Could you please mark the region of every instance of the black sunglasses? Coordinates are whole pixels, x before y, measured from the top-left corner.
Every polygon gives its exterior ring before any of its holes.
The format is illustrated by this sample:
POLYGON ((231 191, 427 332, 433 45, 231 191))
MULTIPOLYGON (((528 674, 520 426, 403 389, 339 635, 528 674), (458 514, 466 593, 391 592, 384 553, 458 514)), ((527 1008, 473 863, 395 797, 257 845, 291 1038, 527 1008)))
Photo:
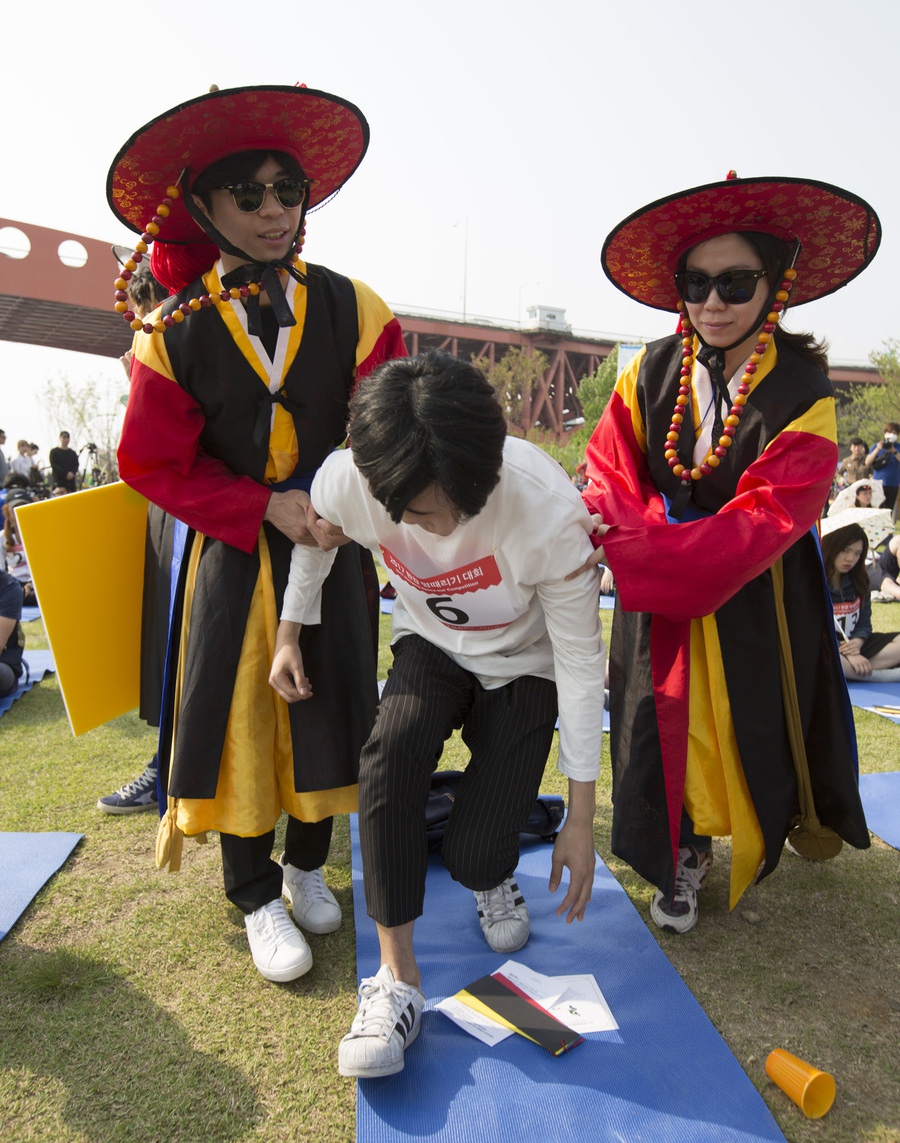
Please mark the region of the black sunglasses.
POLYGON ((766 270, 737 269, 728 271, 714 277, 692 270, 682 270, 675 273, 674 280, 680 295, 684 301, 694 304, 705 302, 711 289, 715 288, 721 301, 727 304, 743 304, 751 301, 755 293, 757 281, 768 274, 766 270))
POLYGON ((261 208, 265 200, 267 190, 272 190, 279 204, 286 209, 292 209, 303 203, 309 183, 296 177, 284 177, 273 183, 263 183, 255 181, 249 181, 218 187, 230 193, 237 209, 243 213, 255 213, 261 208))

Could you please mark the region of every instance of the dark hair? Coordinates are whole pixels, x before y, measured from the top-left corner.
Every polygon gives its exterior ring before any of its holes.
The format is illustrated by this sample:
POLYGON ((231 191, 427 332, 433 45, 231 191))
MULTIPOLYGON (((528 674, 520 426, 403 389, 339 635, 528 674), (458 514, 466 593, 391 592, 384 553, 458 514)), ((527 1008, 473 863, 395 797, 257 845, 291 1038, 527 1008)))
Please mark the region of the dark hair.
POLYGON ((154 276, 151 270, 149 261, 144 260, 137 267, 128 283, 128 295, 132 306, 139 317, 144 318, 161 304, 168 296, 168 291, 154 276))
POLYGON ((829 583, 834 572, 834 562, 839 553, 851 544, 861 540, 863 545, 862 551, 859 559, 849 574, 857 595, 863 600, 869 592, 870 588, 868 574, 865 565, 869 545, 866 533, 858 523, 851 523, 835 530, 822 537, 822 550, 826 573, 829 583))
MULTIPOLYGON (((766 281, 769 286, 767 308, 771 306, 784 274, 789 265, 791 250, 787 243, 772 235, 764 232, 738 230, 730 232, 747 241, 758 255, 766 271, 766 281)), ((828 374, 827 342, 817 341, 812 334, 789 332, 779 325, 775 335, 776 343, 784 345, 805 358, 824 373, 828 374)), ((690 247, 679 259, 677 269, 683 269, 694 247, 690 247)), ((765 309, 760 317, 760 326, 765 318, 765 309)))
POLYGON ((350 404, 350 440, 355 464, 367 480, 372 495, 385 507, 393 522, 399 523, 408 504, 434 483, 464 518, 478 515, 499 480, 507 423, 492 386, 474 364, 435 350, 419 355, 387 362, 362 381, 350 404))
POLYGON ((199 196, 208 211, 212 206, 211 191, 225 186, 252 180, 265 162, 270 158, 275 159, 289 176, 306 180, 306 175, 297 159, 283 152, 256 149, 234 153, 212 164, 201 172, 194 180, 191 186, 191 192, 199 196))
POLYGON ((849 442, 850 446, 855 446, 860 445, 867 448, 866 443, 861 437, 855 437, 851 438, 849 442))
MULTIPOLYGON (((767 272, 767 281, 770 285, 769 304, 774 300, 774 294, 779 288, 785 270, 789 268, 790 249, 786 243, 772 235, 762 232, 740 232, 740 236, 746 239, 758 254, 767 272)), ((777 344, 785 345, 809 361, 823 373, 828 373, 828 344, 823 340, 818 342, 811 333, 789 332, 779 325, 775 336, 777 344)))
POLYGON ((900 424, 893 422, 886 422, 883 431, 885 432, 889 431, 900 435, 900 424))

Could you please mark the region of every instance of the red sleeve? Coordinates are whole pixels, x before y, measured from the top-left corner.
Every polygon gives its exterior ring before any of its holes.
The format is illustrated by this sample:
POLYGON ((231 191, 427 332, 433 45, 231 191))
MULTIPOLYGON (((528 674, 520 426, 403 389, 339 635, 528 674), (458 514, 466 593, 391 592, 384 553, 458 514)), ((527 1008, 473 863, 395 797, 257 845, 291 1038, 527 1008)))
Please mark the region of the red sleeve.
POLYGON ((131 386, 118 454, 119 470, 123 480, 146 498, 192 528, 248 553, 253 550, 271 493, 267 487, 246 476, 237 476, 222 462, 201 453, 198 441, 205 422, 200 406, 174 382, 137 360, 132 363, 131 386))
POLYGON ((593 484, 585 491, 585 503, 612 525, 601 541, 623 606, 626 610, 658 613, 676 621, 713 613, 747 582, 764 571, 819 518, 829 490, 837 458, 837 444, 812 429, 818 418, 812 413, 809 431, 797 426, 778 435, 740 477, 735 496, 715 515, 674 525, 666 522, 661 496, 650 483, 644 455, 631 429, 631 415, 618 394, 614 394, 588 448, 588 471, 593 484))
POLYGON ((407 351, 400 325, 396 318, 392 317, 381 331, 374 345, 357 367, 356 380, 357 382, 372 372, 380 365, 389 360, 407 356, 407 351))

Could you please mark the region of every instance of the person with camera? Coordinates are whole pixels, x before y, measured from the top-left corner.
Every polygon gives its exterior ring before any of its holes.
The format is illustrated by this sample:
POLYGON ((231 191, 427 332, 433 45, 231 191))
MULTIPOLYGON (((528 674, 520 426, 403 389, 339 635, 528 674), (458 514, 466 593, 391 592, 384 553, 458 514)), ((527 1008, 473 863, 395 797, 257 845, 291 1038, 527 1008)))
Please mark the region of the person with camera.
POLYGON ((866 458, 867 464, 882 482, 884 498, 883 507, 894 510, 900 485, 900 450, 898 450, 898 438, 900 438, 900 424, 892 421, 884 424, 883 439, 877 442, 866 458))

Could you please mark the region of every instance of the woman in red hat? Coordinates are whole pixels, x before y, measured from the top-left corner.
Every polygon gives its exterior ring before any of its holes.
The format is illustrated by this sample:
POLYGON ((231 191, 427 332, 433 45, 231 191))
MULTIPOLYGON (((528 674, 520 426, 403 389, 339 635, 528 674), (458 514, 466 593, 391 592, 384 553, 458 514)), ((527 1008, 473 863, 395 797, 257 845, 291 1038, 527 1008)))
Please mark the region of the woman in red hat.
POLYGON ((383 360, 406 354, 400 328, 387 307, 367 286, 300 259, 306 212, 332 196, 355 170, 368 145, 368 125, 357 107, 335 96, 302 87, 261 86, 212 92, 168 111, 139 130, 122 148, 108 175, 108 197, 113 211, 141 236, 116 285, 116 308, 135 331, 130 394, 119 452, 122 479, 184 524, 185 540, 171 615, 169 661, 159 749, 161 787, 169 796, 157 847, 158 864, 178 868, 182 837, 220 831, 226 896, 243 911, 254 964, 268 980, 289 981, 309 970, 312 954, 281 900, 287 896, 296 923, 311 932, 331 932, 340 924, 340 908, 321 877, 335 813, 356 809, 357 758, 374 718, 377 578, 369 555, 350 543, 339 551, 340 577, 321 594, 321 625, 310 627, 308 653, 318 661, 316 702, 289 708, 267 685, 268 672, 293 543, 314 542, 307 527, 308 489, 317 467, 345 438, 348 400, 356 383, 383 360), (173 295, 145 321, 129 310, 128 280, 152 245, 151 268, 173 295), (273 861, 274 828, 283 809, 288 816, 284 855, 273 861))
POLYGON ((587 507, 603 517, 597 558, 612 569, 618 590, 610 654, 614 851, 657 888, 650 914, 663 929, 684 933, 697 922, 697 894, 712 866, 711 835, 732 836, 731 907, 751 882, 771 873, 800 814, 798 767, 808 765, 820 823, 857 848, 870 844, 857 789, 855 737, 836 649, 816 530, 837 463, 834 401, 822 345, 778 326, 786 308, 828 294, 852 280, 874 256, 881 235, 877 217, 867 203, 831 185, 788 178, 739 179, 731 177, 654 202, 626 219, 610 233, 603 250, 603 268, 616 286, 642 303, 681 314, 677 334, 647 345, 625 369, 587 449, 587 507))

